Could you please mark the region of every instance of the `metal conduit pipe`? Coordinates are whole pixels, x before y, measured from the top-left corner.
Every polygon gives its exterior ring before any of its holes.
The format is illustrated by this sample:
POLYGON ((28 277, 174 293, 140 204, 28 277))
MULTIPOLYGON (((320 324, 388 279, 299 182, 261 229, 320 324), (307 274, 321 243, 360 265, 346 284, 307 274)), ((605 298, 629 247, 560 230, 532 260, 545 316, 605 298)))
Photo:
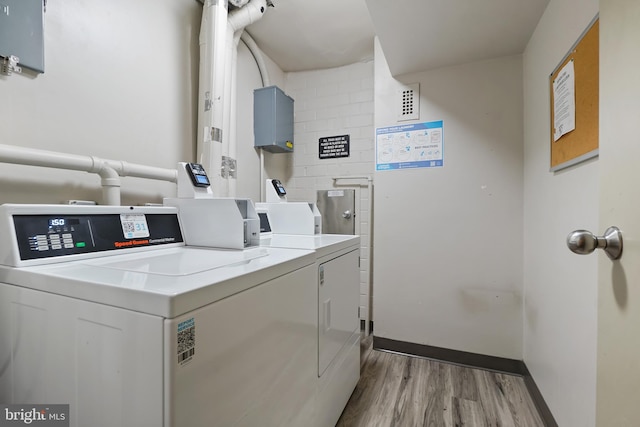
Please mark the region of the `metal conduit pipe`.
POLYGON ((265 60, 261 50, 257 45, 255 41, 247 31, 243 31, 241 35, 240 39, 244 42, 254 58, 258 67, 262 82, 263 87, 270 86, 270 80, 265 60))
MULTIPOLYGON (((262 52, 254 40, 247 31, 243 31, 240 38, 245 44, 251 53, 255 60, 261 77, 263 88, 271 85, 268 70, 262 52)), ((259 180, 260 196, 260 201, 265 202, 265 190, 264 186, 265 178, 265 159, 264 150, 260 148, 260 176, 259 180)))

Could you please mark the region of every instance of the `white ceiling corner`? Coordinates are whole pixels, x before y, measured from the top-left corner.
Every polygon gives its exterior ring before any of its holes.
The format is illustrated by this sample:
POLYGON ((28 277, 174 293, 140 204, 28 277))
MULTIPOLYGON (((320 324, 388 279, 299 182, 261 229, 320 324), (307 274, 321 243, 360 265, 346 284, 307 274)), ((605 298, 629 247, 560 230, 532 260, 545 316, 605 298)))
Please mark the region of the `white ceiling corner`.
POLYGON ((293 0, 273 0, 275 7, 269 7, 261 20, 246 29, 264 52, 286 72, 331 68, 373 59, 373 40, 375 35, 365 2, 365 0, 327 1, 293 0))
POLYGON ((522 53, 549 0, 392 0, 273 0, 275 7, 269 8, 262 19, 246 28, 262 50, 286 72, 331 68, 373 59, 373 39, 377 35, 392 74, 399 75, 468 62, 522 53))

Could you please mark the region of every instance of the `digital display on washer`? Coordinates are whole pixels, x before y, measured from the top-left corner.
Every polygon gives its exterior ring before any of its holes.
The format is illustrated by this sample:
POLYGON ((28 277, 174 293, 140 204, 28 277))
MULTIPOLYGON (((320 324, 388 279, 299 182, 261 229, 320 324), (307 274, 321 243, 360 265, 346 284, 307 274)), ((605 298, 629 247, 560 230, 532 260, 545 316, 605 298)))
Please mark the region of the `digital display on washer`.
POLYGON ((13 219, 20 258, 26 260, 122 249, 145 246, 151 246, 184 242, 176 214, 94 214, 92 215, 54 215, 14 215, 13 219))
POLYGON ((206 173, 202 165, 195 163, 187 163, 185 166, 187 172, 194 186, 199 187, 210 187, 210 182, 206 173))
POLYGON ((272 183, 277 194, 277 195, 281 197, 286 195, 286 191, 284 187, 281 182, 277 179, 272 179, 272 183))
MULTIPOLYGON (((64 218, 53 218, 49 219, 49 225, 50 227, 63 226, 67 225, 67 220, 64 218)), ((77 224, 77 220, 73 222, 77 224)))

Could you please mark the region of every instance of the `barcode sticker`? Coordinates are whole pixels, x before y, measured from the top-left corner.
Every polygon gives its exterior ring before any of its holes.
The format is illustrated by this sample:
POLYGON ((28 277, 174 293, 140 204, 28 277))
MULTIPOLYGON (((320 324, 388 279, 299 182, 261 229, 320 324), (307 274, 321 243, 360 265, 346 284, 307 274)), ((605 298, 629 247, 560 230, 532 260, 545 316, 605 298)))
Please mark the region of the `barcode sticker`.
POLYGON ((192 359, 195 354, 195 318, 191 318, 179 323, 177 329, 177 356, 178 364, 183 365, 192 359))
POLYGON ((124 237, 128 239, 137 238, 149 237, 150 236, 145 214, 121 214, 120 217, 124 237))
POLYGON ((191 349, 179 354, 178 357, 178 363, 181 364, 192 357, 195 353, 195 348, 191 348, 191 349))

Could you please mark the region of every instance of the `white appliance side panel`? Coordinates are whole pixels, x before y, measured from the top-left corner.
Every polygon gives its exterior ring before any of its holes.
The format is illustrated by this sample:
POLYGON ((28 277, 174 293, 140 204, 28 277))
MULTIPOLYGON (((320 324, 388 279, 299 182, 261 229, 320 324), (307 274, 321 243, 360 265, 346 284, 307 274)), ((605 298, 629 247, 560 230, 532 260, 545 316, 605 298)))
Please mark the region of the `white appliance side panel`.
POLYGON ((166 427, 259 426, 304 426, 314 419, 315 398, 317 378, 316 372, 317 344, 316 282, 315 267, 309 265, 176 318, 165 321, 165 338, 168 348, 165 370, 168 381, 166 401, 166 427))
POLYGON ((162 426, 163 406, 163 349, 162 318, 0 283, 0 402, 26 404, 70 404, 70 427, 162 426))
MULTIPOLYGON (((190 246, 213 247, 220 248, 245 249, 245 224, 235 199, 227 198, 203 199, 193 199, 165 198, 163 204, 178 207, 180 220, 186 244, 190 246)), ((259 237, 259 229, 257 229, 255 238, 259 237)))
MULTIPOLYGON (((315 427, 332 427, 336 425, 360 378, 360 331, 356 331, 352 335, 347 344, 340 352, 334 361, 329 367, 325 373, 319 380, 316 412, 316 416, 315 427)), ((348 425, 348 421, 344 425, 348 425)))
POLYGON ((318 362, 318 376, 322 376, 323 374, 342 348, 347 343, 353 332, 359 329, 358 307, 359 303, 359 268, 358 264, 359 254, 358 249, 320 264, 318 272, 318 349, 319 353, 318 362))
POLYGON ((316 227, 316 219, 313 212, 308 203, 298 202, 288 202, 286 203, 270 203, 266 204, 268 209, 268 216, 273 233, 280 234, 309 235, 316 235, 319 231, 316 227))

